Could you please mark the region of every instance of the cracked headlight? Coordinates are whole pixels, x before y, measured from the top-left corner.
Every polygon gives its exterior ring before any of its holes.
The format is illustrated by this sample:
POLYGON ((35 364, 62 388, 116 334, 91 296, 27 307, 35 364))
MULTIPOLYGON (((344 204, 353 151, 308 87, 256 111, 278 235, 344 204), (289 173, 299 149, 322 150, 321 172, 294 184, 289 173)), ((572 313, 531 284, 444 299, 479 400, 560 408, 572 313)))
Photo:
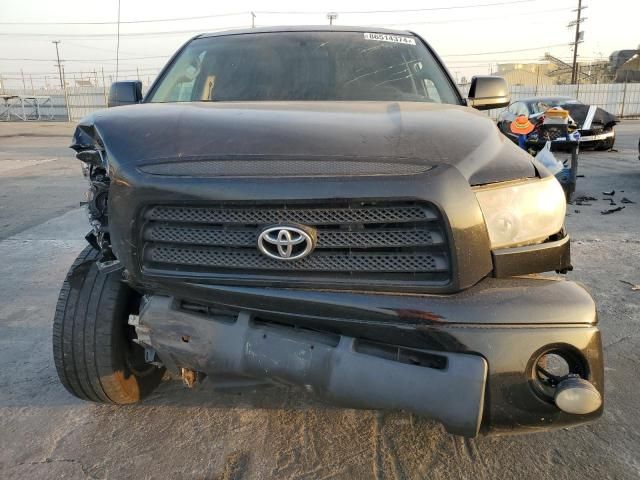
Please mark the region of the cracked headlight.
POLYGON ((484 216, 490 239, 492 248, 512 247, 540 243, 549 237, 559 232, 563 226, 566 209, 566 201, 562 187, 554 177, 506 184, 494 184, 474 189, 478 201, 484 216))

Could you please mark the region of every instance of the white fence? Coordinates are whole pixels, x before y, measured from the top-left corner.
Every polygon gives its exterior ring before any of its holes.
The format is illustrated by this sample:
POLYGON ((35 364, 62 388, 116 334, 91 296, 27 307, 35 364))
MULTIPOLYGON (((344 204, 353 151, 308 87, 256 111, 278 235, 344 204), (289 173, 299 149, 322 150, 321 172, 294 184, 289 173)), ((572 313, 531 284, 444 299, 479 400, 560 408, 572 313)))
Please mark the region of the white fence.
MULTIPOLYGON (((527 97, 540 96, 570 96, 588 104, 596 105, 620 117, 640 117, 640 83, 627 83, 623 84, 597 84, 534 86, 510 86, 511 101, 527 97)), ((95 110, 106 107, 107 89, 103 87, 68 87, 65 91, 61 89, 56 90, 48 89, 25 90, 21 89, 5 89, 0 94, 7 95, 35 95, 51 97, 52 111, 55 120, 67 120, 76 121, 95 110)), ((495 118, 501 110, 490 110, 489 115, 495 118)))
MULTIPOLYGON (((566 96, 575 98, 586 104, 595 105, 621 118, 626 117, 640 117, 640 83, 623 83, 618 84, 593 84, 571 85, 523 86, 510 86, 511 101, 538 96, 543 97, 566 96)), ((502 109, 496 109, 489 112, 490 116, 496 118, 502 109)))
MULTIPOLYGON (((65 90, 61 89, 37 89, 33 90, 29 89, 25 90, 21 89, 5 89, 0 92, 1 95, 14 95, 50 97, 51 105, 51 110, 48 105, 44 107, 43 112, 46 115, 52 114, 54 120, 63 121, 76 121, 88 114, 96 110, 106 107, 107 91, 104 87, 69 87, 65 90)), ((9 119, 14 120, 18 119, 17 115, 9 115, 1 120, 9 119)), ((17 105, 15 113, 22 113, 17 111, 17 105)))

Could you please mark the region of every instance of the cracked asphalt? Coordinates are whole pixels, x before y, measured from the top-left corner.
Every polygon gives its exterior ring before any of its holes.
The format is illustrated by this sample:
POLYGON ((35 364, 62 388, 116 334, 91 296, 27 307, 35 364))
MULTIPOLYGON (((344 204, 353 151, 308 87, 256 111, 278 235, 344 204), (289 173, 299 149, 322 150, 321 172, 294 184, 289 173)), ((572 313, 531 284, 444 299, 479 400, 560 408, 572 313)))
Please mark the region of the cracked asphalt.
POLYGON ((88 229, 83 210, 78 205, 85 189, 78 162, 67 147, 73 127, 66 124, 0 124, 0 366, 0 479, 94 478, 305 479, 328 478, 353 479, 474 478, 635 479, 640 477, 640 293, 630 285, 640 284, 640 163, 637 150, 640 121, 626 121, 617 127, 617 152, 583 152, 577 195, 594 196, 596 200, 568 206, 567 227, 573 238, 572 251, 575 268, 567 277, 584 283, 597 299, 605 350, 606 374, 606 403, 604 417, 596 423, 575 428, 515 437, 483 437, 467 440, 444 433, 438 424, 401 412, 384 413, 340 409, 318 402, 299 390, 280 388, 219 392, 206 382, 189 392, 177 381, 164 382, 148 400, 135 406, 117 407, 88 404, 71 397, 57 381, 51 350, 51 324, 58 291, 69 265, 84 246, 83 236, 88 229), (614 201, 626 209, 609 215, 599 213, 610 207, 601 192, 615 189, 614 201), (638 203, 620 204, 622 196, 638 203))

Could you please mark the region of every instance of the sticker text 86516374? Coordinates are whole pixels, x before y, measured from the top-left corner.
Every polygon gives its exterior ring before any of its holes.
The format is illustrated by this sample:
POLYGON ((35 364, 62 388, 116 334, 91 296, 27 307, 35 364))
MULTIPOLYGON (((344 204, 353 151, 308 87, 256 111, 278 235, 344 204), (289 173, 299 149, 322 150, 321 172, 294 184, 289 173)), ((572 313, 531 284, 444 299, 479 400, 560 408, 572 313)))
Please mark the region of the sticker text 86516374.
POLYGON ((382 41, 386 42, 399 43, 410 45, 416 45, 415 39, 410 37, 395 35, 379 33, 364 33, 364 38, 367 40, 382 41))

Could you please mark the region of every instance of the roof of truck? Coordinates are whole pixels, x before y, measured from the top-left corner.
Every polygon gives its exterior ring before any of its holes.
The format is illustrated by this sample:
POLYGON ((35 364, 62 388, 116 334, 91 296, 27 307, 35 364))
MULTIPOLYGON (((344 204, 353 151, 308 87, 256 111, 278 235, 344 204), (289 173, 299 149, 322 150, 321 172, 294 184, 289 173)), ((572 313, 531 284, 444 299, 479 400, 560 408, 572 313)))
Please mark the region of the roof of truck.
POLYGON ((266 33, 287 32, 369 32, 384 33, 398 35, 413 35, 412 32, 405 30, 395 30, 376 27, 339 26, 322 25, 317 25, 313 26, 275 26, 254 28, 242 29, 228 30, 216 32, 205 33, 198 35, 198 38, 245 34, 266 33))
POLYGON ((564 101, 579 102, 575 98, 568 96, 540 96, 538 97, 531 97, 519 99, 516 101, 520 102, 529 103, 543 101, 564 101))

